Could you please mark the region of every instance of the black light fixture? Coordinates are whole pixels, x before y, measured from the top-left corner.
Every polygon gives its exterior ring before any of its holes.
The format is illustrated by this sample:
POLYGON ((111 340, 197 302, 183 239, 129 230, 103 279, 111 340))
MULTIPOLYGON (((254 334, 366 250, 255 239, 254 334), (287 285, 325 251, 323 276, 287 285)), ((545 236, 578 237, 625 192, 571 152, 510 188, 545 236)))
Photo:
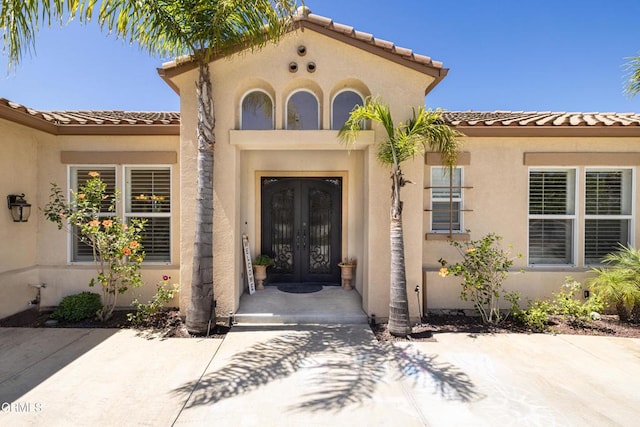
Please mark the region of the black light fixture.
POLYGON ((31 206, 24 198, 26 194, 23 193, 19 195, 12 194, 7 196, 8 207, 11 212, 12 217, 14 222, 27 222, 31 212, 31 206))

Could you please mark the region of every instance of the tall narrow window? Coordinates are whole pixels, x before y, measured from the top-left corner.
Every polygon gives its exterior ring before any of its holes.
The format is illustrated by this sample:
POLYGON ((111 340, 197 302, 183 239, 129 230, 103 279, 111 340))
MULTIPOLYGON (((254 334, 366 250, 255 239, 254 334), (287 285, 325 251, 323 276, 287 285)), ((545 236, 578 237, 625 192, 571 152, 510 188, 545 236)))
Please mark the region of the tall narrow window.
POLYGON ((289 98, 287 105, 287 130, 319 130, 319 107, 317 98, 311 92, 303 91, 298 91, 289 98))
POLYGON ((622 169, 620 170, 587 170, 585 182, 585 212, 584 249, 585 264, 599 264, 604 256, 619 249, 619 244, 628 245, 630 237, 630 228, 632 209, 632 169, 622 169))
POLYGON ((529 264, 550 265, 568 265, 574 263, 574 234, 576 217, 575 200, 575 180, 576 174, 574 168, 564 170, 530 170, 529 175, 529 264))
POLYGON ((169 167, 125 167, 126 178, 125 219, 137 218, 146 220, 141 242, 145 253, 145 261, 170 262, 171 245, 171 172, 169 167))
POLYGON ((274 128, 273 111, 273 103, 269 95, 261 91, 252 91, 245 96, 242 101, 241 122, 241 129, 246 130, 270 130, 274 128))
MULTIPOLYGON (((109 207, 113 201, 113 199, 116 189, 116 171, 115 167, 93 167, 79 166, 70 168, 70 188, 77 192, 80 186, 84 186, 90 178, 89 172, 98 172, 100 178, 106 185, 106 194, 110 197, 105 199, 98 216, 103 218, 117 215, 109 211, 109 207)), ((76 227, 74 226, 71 239, 71 262, 78 262, 93 261, 93 252, 92 247, 83 241, 76 227)))
POLYGON ((363 105, 363 98, 357 93, 350 90, 345 90, 335 96, 332 105, 332 129, 337 130, 341 129, 344 124, 345 123, 354 107, 363 105))
POLYGON ((463 200, 462 185, 462 168, 458 167, 453 169, 452 179, 450 179, 449 167, 431 167, 431 204, 432 208, 431 223, 431 230, 434 232, 460 232, 463 230, 462 217, 462 204, 463 200))

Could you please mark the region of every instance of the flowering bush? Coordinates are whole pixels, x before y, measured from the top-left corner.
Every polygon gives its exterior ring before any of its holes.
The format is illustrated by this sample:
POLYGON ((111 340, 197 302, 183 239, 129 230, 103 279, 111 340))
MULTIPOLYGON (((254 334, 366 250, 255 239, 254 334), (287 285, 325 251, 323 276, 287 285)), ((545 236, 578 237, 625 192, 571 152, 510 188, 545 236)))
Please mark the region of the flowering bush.
POLYGON ((132 324, 142 326, 153 322, 158 313, 162 312, 165 308, 166 304, 173 299, 176 293, 179 292, 179 284, 173 284, 172 287, 168 287, 169 281, 171 277, 167 275, 163 275, 162 280, 158 283, 156 292, 152 298, 148 303, 140 303, 138 299, 133 299, 132 306, 136 309, 136 313, 130 313, 126 316, 132 324))
POLYGON ((128 225, 121 222, 118 216, 100 217, 100 211, 115 212, 115 198, 106 194, 106 185, 100 178, 98 172, 89 172, 90 178, 85 185, 79 186, 78 192, 72 192, 68 204, 58 185, 53 183, 49 200, 43 211, 47 219, 57 224, 59 229, 67 228, 79 236, 80 240, 92 248, 94 262, 98 272, 97 277, 92 279, 88 286, 94 287, 97 283, 102 288, 103 300, 103 308, 97 313, 99 320, 105 320, 110 318, 116 306, 118 295, 127 291, 129 287, 138 287, 143 284, 139 270, 145 255, 140 240, 145 221, 134 219, 128 225))
POLYGON ((516 294, 507 293, 502 286, 503 281, 507 278, 509 268, 513 265, 514 258, 508 252, 499 247, 499 242, 502 238, 493 233, 491 233, 479 240, 462 243, 454 241, 449 242, 452 246, 456 247, 462 256, 462 261, 452 265, 447 265, 447 261, 441 258, 439 261, 442 266, 439 273, 443 277, 450 275, 462 277, 462 289, 460 297, 463 301, 471 301, 481 317, 483 322, 487 324, 496 324, 504 320, 500 313, 499 306, 502 298, 512 300, 516 294))

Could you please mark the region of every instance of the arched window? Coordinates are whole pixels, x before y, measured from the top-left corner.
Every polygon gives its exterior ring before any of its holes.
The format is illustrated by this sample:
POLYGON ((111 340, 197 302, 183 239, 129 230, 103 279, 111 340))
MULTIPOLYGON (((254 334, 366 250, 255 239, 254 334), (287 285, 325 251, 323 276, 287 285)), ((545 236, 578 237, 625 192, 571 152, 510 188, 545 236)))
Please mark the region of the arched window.
POLYGON ((273 110, 273 103, 269 95, 264 92, 255 90, 246 94, 242 101, 241 122, 241 129, 246 130, 269 130, 274 129, 273 110))
POLYGON ((334 97, 332 105, 332 129, 337 130, 341 128, 348 118, 350 113, 356 105, 364 105, 363 98, 358 93, 351 90, 346 90, 339 93, 334 97))
POLYGON ((298 91, 289 98, 287 105, 287 130, 319 130, 319 107, 317 98, 311 92, 305 91, 298 91))

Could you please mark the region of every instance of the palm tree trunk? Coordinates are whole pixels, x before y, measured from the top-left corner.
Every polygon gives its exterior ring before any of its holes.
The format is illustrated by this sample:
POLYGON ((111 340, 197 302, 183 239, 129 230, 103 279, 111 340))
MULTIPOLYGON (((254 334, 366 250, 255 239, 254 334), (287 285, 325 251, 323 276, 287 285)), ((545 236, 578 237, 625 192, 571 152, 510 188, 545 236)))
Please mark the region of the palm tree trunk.
POLYGON ((390 333, 395 336, 406 337, 411 331, 409 319, 408 298, 406 286, 406 274, 404 252, 403 232, 402 221, 402 202, 400 199, 400 192, 401 188, 404 184, 402 173, 398 165, 395 165, 392 175, 392 190, 390 232, 391 256, 390 293, 389 319, 388 328, 390 333))
POLYGON ((215 321, 215 310, 213 301, 213 179, 214 163, 213 150, 215 143, 215 137, 214 133, 215 123, 209 68, 207 63, 201 62, 199 66, 199 72, 197 86, 198 110, 197 136, 198 142, 197 165, 197 185, 195 231, 190 305, 187 311, 186 326, 189 332, 200 334, 207 332, 210 320, 215 321))

